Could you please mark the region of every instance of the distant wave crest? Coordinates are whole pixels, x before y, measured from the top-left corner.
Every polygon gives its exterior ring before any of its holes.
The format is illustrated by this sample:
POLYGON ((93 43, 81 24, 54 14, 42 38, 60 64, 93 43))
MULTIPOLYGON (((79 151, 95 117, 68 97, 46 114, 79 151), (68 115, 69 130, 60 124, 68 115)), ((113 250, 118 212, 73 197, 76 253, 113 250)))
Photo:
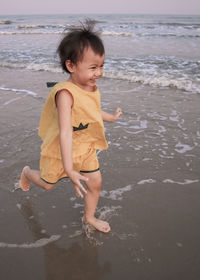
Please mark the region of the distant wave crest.
POLYGON ((126 73, 122 71, 118 71, 120 72, 105 72, 104 77, 108 78, 126 80, 131 82, 140 83, 144 85, 148 85, 160 87, 167 87, 179 89, 187 92, 196 93, 200 94, 200 84, 195 83, 192 81, 188 79, 180 79, 167 76, 154 76, 154 77, 146 75, 141 75, 130 73, 126 73))
POLYGON ((36 71, 48 71, 56 73, 58 73, 62 72, 61 67, 60 69, 59 65, 43 63, 37 64, 39 63, 31 63, 27 64, 23 63, 16 63, 4 62, 0 62, 0 67, 10 68, 11 69, 24 69, 36 71))
MULTIPOLYGON (((106 71, 105 69, 104 76, 106 78, 117 79, 124 80, 136 83, 140 83, 144 85, 148 85, 160 87, 167 87, 179 89, 187 92, 196 93, 200 94, 200 84, 191 80, 188 78, 182 79, 184 78, 179 78, 174 76, 157 74, 153 76, 151 75, 139 73, 127 72, 123 70, 119 71, 106 71)), ((43 63, 44 64, 38 64, 34 63, 26 64, 20 63, 22 64, 4 63, 0 63, 0 67, 4 67, 14 69, 18 68, 19 69, 24 69, 36 71, 47 71, 57 73, 61 73, 62 71, 59 65, 43 63)))
POLYGON ((0 24, 3 25, 8 25, 12 24, 12 21, 10 20, 2 20, 1 22, 0 20, 0 24))
POLYGON ((33 25, 25 24, 27 25, 18 25, 18 29, 48 29, 46 30, 51 29, 61 29, 59 28, 63 29, 67 27, 64 25, 43 25, 39 24, 33 25))

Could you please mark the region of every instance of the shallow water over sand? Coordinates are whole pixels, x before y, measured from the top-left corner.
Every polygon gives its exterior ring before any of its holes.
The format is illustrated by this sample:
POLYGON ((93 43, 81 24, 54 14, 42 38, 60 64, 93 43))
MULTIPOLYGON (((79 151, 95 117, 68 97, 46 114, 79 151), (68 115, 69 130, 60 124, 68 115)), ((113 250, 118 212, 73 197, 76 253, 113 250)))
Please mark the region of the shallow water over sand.
POLYGON ((86 235, 82 229, 83 201, 75 196, 72 186, 69 181, 62 181, 53 190, 46 192, 33 185, 29 193, 24 193, 19 190, 12 192, 24 165, 28 164, 38 169, 40 141, 37 135, 37 129, 41 111, 48 91, 45 85, 46 81, 59 80, 61 74, 46 73, 42 75, 38 72, 5 70, 0 74, 4 81, 4 87, 10 89, 22 89, 26 91, 0 90, 1 94, 1 135, 0 168, 1 172, 0 195, 0 272, 2 279, 97 279, 167 279, 200 279, 199 264, 200 258, 199 249, 199 188, 200 184, 199 167, 200 124, 199 109, 199 95, 166 88, 155 88, 117 80, 103 79, 98 83, 102 93, 102 109, 112 112, 119 105, 125 113, 116 123, 105 125, 109 149, 98 154, 103 177, 103 185, 97 215, 110 222, 112 231, 108 234, 89 231, 86 235), (12 76, 12 80, 8 79, 8 74, 12 76), (36 95, 28 94, 33 91, 36 95))

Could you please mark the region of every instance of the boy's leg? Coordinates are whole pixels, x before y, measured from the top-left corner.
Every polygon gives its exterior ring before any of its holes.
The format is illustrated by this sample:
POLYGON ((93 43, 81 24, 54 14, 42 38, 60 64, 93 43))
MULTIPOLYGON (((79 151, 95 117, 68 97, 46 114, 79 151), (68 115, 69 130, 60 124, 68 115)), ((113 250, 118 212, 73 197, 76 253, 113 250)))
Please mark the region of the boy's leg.
POLYGON ((54 184, 49 184, 42 180, 40 176, 40 171, 38 170, 31 170, 29 166, 25 166, 22 171, 19 183, 20 187, 23 191, 28 191, 30 188, 30 184, 31 182, 47 190, 49 190, 53 188, 54 186, 54 184))
POLYGON ((110 231, 110 227, 108 223, 99 219, 95 218, 95 212, 98 202, 100 194, 102 180, 100 171, 95 171, 97 172, 87 173, 81 173, 85 176, 90 179, 86 182, 87 186, 87 193, 85 196, 85 200, 84 221, 85 222, 91 225, 98 230, 106 233, 110 231))

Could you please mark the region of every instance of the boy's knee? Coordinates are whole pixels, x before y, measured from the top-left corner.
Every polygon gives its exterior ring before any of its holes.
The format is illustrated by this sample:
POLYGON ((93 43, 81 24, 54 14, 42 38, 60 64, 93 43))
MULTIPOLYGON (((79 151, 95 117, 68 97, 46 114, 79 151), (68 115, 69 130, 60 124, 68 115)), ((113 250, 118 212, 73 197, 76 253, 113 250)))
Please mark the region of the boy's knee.
POLYGON ((91 187, 91 191, 92 190, 100 191, 101 187, 102 181, 101 173, 99 172, 95 173, 91 173, 86 176, 90 179, 89 180, 87 184, 90 189, 91 187))

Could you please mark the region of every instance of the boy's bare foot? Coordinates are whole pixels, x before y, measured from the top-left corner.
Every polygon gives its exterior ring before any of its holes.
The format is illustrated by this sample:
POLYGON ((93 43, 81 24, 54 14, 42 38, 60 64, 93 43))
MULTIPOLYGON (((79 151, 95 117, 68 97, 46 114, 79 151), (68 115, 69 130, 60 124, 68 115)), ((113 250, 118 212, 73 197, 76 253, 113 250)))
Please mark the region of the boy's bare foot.
POLYGON ((30 188, 30 181, 27 179, 26 174, 27 169, 29 169, 29 166, 25 166, 22 171, 21 176, 19 181, 19 185, 22 190, 24 191, 28 191, 30 188))
POLYGON ((108 223, 105 221, 98 219, 95 218, 95 217, 91 219, 87 220, 83 217, 83 223, 88 224, 95 228, 97 230, 102 232, 107 233, 111 230, 109 223, 108 223))

